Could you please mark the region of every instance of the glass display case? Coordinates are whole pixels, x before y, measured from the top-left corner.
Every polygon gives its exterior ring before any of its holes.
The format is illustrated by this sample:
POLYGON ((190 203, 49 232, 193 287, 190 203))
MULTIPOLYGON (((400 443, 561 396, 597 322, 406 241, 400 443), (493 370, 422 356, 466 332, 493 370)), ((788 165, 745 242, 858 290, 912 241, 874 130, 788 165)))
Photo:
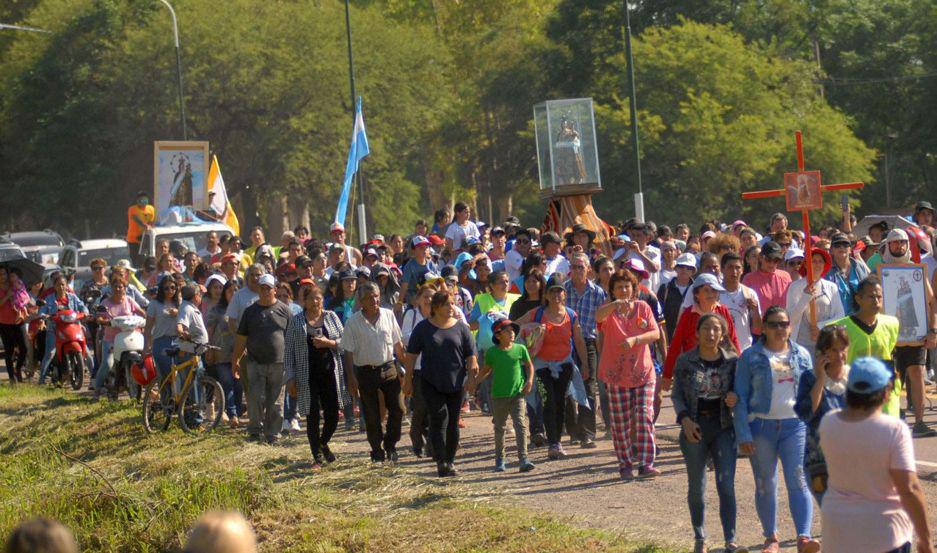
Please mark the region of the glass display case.
POLYGON ((534 106, 534 120, 541 195, 546 196, 592 193, 600 191, 601 187, 592 98, 579 98, 547 101, 534 106))

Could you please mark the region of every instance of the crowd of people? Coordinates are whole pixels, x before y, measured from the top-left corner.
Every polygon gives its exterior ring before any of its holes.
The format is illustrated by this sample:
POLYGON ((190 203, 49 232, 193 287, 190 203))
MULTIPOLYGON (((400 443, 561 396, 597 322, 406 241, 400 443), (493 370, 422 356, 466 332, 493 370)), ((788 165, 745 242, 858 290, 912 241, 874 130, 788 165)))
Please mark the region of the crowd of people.
MULTIPOLYGON (((534 471, 533 451, 546 448, 546 461, 567 458, 566 447, 595 448, 597 439, 611 439, 623 482, 657 478, 655 426, 665 394, 670 394, 680 431, 679 444, 688 475, 688 503, 697 552, 707 551, 704 496, 708 466, 715 474, 725 550, 743 551, 736 540, 736 466, 739 456, 748 457, 754 474, 755 506, 765 540, 762 552, 777 552, 777 464, 781 461, 799 553, 821 550, 811 528, 815 503, 822 508, 823 551, 909 552, 933 552, 922 489, 916 477, 912 440, 936 435, 923 418, 930 349, 937 347, 937 305, 931 292, 937 261, 933 256, 935 209, 921 201, 906 229, 875 225, 865 237, 833 225, 810 237, 790 228, 785 214, 774 214, 762 230, 743 221, 705 223, 695 235, 684 223, 672 228, 634 220, 619 224, 608 248, 597 243, 595 233, 577 223, 564 235, 522 227, 514 216, 497 226, 474 220, 466 203, 436 212, 432 225, 420 219, 409 236, 375 234, 358 247, 347 244, 344 226, 332 223, 328 239, 318 239, 301 225, 270 243, 261 227, 251 229, 247 248, 237 236, 208 235, 206 250, 195 252, 162 241, 155 256, 106 268, 104 260, 92 260, 93 277, 81 285, 98 287, 109 316, 136 313, 146 316, 145 343, 162 377, 170 371, 169 346, 180 339, 214 345, 203 366, 225 389, 227 424, 246 427, 247 439, 274 444, 282 433, 300 431, 303 419, 315 470, 337 458, 329 442, 340 425, 365 432, 373 462, 396 462, 406 420, 412 455, 433 459, 439 477, 455 476, 462 414, 477 408, 493 421, 495 472, 509 468, 504 436, 514 434, 518 472, 534 471), (925 264, 929 331, 922 345, 898 345, 900 320, 882 313, 883 289, 874 269, 881 264, 925 264), (909 424, 900 399, 906 390, 909 424)), ((16 326, 28 318, 30 301, 49 296, 41 311, 64 305, 86 311, 66 274, 26 290, 15 271, 0 270, 0 320, 11 382, 19 381, 16 326)), ((96 368, 98 390, 106 369, 96 368)), ((39 379, 45 381, 49 349, 39 379)))

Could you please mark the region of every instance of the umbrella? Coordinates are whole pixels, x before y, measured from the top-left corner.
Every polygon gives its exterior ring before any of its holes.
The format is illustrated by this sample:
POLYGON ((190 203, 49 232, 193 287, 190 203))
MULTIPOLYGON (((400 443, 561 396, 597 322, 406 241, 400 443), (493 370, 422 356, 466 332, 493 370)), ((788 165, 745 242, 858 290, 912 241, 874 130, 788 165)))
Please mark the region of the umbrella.
POLYGON ((15 268, 19 270, 22 275, 22 279, 28 287, 42 280, 44 272, 44 266, 25 257, 22 257, 3 261, 0 261, 0 266, 9 269, 15 268))

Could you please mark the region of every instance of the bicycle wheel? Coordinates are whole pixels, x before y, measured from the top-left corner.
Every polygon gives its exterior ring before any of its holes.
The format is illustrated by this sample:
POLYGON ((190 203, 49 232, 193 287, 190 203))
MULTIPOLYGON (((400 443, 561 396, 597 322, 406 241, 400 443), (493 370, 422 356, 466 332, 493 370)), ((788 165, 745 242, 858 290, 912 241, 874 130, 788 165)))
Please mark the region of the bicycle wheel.
POLYGON ((225 408, 224 392, 219 382, 212 377, 200 375, 192 386, 197 387, 197 401, 192 400, 191 393, 184 394, 188 397, 185 402, 180 404, 178 414, 179 422, 184 431, 194 434, 212 431, 220 422, 225 408))
POLYGON ((165 406, 160 396, 159 378, 150 384, 148 384, 143 393, 143 420, 146 430, 150 433, 167 430, 170 424, 173 411, 174 411, 171 398, 165 406))

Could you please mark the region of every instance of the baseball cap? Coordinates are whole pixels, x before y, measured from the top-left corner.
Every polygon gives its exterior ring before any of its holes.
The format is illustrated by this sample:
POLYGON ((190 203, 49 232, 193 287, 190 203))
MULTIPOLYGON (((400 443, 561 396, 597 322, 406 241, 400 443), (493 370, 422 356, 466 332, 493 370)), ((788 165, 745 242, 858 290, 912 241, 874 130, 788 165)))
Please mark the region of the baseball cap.
POLYGON ((358 277, 355 274, 355 272, 349 269, 339 271, 339 280, 354 280, 358 277))
POLYGON ((553 289, 565 289, 563 285, 563 280, 562 276, 557 273, 553 273, 550 277, 547 282, 546 288, 548 292, 553 289))
POLYGON ((445 279, 441 276, 432 271, 428 271, 419 278, 418 284, 421 285, 428 283, 435 284, 440 282, 445 279))
POLYGON ((300 280, 299 280, 298 284, 300 287, 311 286, 316 286, 316 282, 313 279, 309 278, 304 278, 300 280))
POLYGON ((701 235, 700 239, 702 240, 714 238, 717 235, 714 231, 708 230, 701 235))
POLYGON ((780 260, 784 257, 783 256, 780 245, 774 241, 768 241, 762 246, 761 255, 767 259, 780 260))
POLYGON ((795 247, 790 247, 787 251, 784 256, 784 261, 789 261, 798 258, 804 258, 805 254, 803 250, 795 247))
POLYGON ((746 222, 743 220, 739 219, 739 220, 734 221, 731 226, 733 229, 738 226, 748 226, 746 222))
POLYGON ((644 262, 642 260, 633 258, 624 262, 624 267, 636 274, 640 277, 640 280, 644 280, 648 279, 650 275, 645 266, 644 262))
POLYGON ((385 240, 383 234, 377 233, 372 235, 372 242, 378 242, 383 243, 385 240))
POLYGON ((344 232, 345 230, 344 226, 340 223, 336 222, 330 226, 330 232, 332 232, 339 231, 344 232))
POLYGON ((709 286, 719 292, 726 292, 725 288, 720 284, 716 276, 710 273, 702 273, 694 278, 692 285, 691 284, 692 292, 703 286, 709 286))
POLYGON ((368 248, 365 252, 365 257, 372 256, 379 258, 380 256, 375 248, 368 248))
POLYGON ((416 248, 426 246, 431 246, 431 241, 426 237, 421 235, 417 235, 412 238, 411 243, 411 248, 416 248))
POLYGON ((344 252, 344 247, 340 244, 336 242, 337 243, 332 243, 329 248, 330 253, 331 251, 344 252))
POLYGON ((494 236, 499 235, 503 235, 506 233, 503 227, 499 226, 494 226, 490 231, 490 235, 494 236))
POLYGON ((856 393, 869 394, 882 390, 887 386, 893 375, 883 362, 873 357, 863 357, 854 360, 850 365, 850 369, 847 379, 847 389, 856 393))
POLYGON ((443 267, 440 272, 440 276, 444 279, 458 281, 458 271, 455 266, 450 264, 443 267))
POLYGON ((675 263, 676 266, 681 266, 690 267, 694 269, 698 268, 697 267, 697 261, 695 256, 691 253, 685 253, 680 255, 677 259, 675 263))
POLYGON ((212 282, 217 281, 223 286, 227 283, 227 279, 224 275, 215 273, 211 275, 206 279, 205 283, 206 289, 210 286, 212 282))
POLYGON ((433 247, 441 246, 445 244, 445 240, 442 238, 436 235, 429 235, 428 239, 430 243, 433 247))
POLYGON ((497 345, 499 344, 498 334, 505 328, 510 327, 514 329, 515 336, 519 335, 520 331, 520 326, 508 318, 501 318, 493 323, 492 328, 492 342, 497 345))
POLYGON ((890 230, 886 238, 886 242, 890 243, 897 241, 909 241, 908 234, 904 230, 895 228, 895 229, 890 230))
POLYGON ((516 226, 520 226, 520 221, 518 217, 514 216, 509 216, 505 219, 504 226, 507 226, 512 225, 516 226))
POLYGON ((272 274, 263 274, 258 280, 258 285, 263 286, 276 287, 276 281, 272 274))
POLYGON ((234 254, 226 254, 221 258, 221 262, 222 264, 228 262, 238 263, 238 256, 234 254))
POLYGON ((313 266, 313 260, 309 257, 305 255, 301 255, 296 258, 295 265, 297 267, 307 268, 313 266))
POLYGON ((378 263, 373 266, 372 274, 375 278, 381 275, 390 275, 390 271, 389 267, 383 264, 378 263))
POLYGON ((831 246, 834 246, 838 244, 842 244, 851 245, 851 242, 848 236, 844 233, 837 233, 832 236, 831 241, 831 246))
POLYGON ((356 277, 360 277, 369 278, 371 277, 371 273, 370 268, 363 266, 355 268, 355 273, 356 277))

